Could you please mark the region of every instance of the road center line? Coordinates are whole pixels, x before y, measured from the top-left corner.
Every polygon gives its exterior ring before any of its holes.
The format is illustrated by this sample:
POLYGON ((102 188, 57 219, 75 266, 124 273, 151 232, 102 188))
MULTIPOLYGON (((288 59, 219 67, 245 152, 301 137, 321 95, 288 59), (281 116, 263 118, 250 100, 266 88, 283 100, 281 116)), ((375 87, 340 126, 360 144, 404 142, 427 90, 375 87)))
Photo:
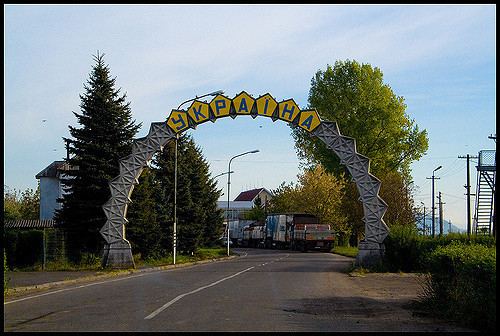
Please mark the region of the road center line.
POLYGON ((176 297, 149 315, 144 318, 146 319, 152 319, 164 310, 176 302, 184 297, 198 292, 205 289, 216 285, 226 280, 230 279, 250 270, 254 268, 256 266, 252 266, 252 267, 246 269, 232 275, 219 280, 215 282, 205 286, 201 287, 189 292, 180 295, 176 297))

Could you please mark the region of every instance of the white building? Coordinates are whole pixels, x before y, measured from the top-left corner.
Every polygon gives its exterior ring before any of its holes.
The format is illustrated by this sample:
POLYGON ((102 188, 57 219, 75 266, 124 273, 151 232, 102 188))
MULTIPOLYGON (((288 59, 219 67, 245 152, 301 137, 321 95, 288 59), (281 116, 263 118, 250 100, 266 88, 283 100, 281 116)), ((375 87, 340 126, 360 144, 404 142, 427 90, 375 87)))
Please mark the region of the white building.
MULTIPOLYGON (((259 188, 241 192, 234 200, 229 202, 229 217, 228 214, 228 201, 218 201, 218 208, 224 210, 224 221, 226 224, 229 218, 229 234, 232 240, 236 241, 242 237, 244 227, 255 221, 246 221, 244 218, 245 213, 251 210, 254 205, 256 200, 260 198, 262 207, 265 208, 274 195, 265 188, 259 188)), ((227 234, 227 228, 223 231, 227 234)))
POLYGON ((265 208, 273 196, 271 192, 264 188, 258 188, 241 192, 234 200, 229 202, 229 217, 228 214, 228 201, 218 201, 218 208, 224 210, 224 217, 225 219, 229 218, 230 221, 234 220, 243 219, 245 213, 249 211, 253 207, 256 200, 260 198, 262 206, 265 208))
POLYGON ((54 218, 55 210, 61 208, 61 203, 57 203, 57 199, 62 197, 65 193, 63 189, 62 180, 65 176, 65 172, 71 169, 69 165, 64 161, 54 161, 34 177, 40 180, 40 220, 50 220, 54 218))

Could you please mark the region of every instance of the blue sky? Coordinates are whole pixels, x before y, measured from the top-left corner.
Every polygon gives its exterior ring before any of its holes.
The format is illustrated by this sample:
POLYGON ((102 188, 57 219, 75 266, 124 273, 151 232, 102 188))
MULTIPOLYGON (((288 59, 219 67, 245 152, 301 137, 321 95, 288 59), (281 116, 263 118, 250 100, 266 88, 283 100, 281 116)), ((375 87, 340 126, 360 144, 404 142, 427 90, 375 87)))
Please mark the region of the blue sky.
MULTIPOLYGON (((415 203, 424 202, 428 210, 431 204, 431 182, 427 179, 438 165, 444 166, 437 173, 436 190, 443 193, 444 218, 465 229, 466 217, 465 206, 466 160, 457 157, 466 154, 476 155, 482 149, 495 149, 495 142, 487 137, 496 133, 496 26, 495 5, 147 5, 4 5, 4 184, 15 189, 37 188, 35 175, 52 162, 66 156, 62 137, 69 137, 68 125, 78 126, 72 111, 79 112, 80 95, 94 63, 92 55, 100 51, 116 79, 116 85, 126 92, 135 119, 143 125, 137 137, 146 136, 151 122, 163 121, 182 101, 216 90, 223 90, 230 99, 243 90, 256 97, 268 92, 279 101, 292 97, 301 108, 306 107, 311 80, 315 73, 338 60, 354 60, 381 68, 385 81, 397 95, 405 98, 408 116, 429 133, 429 150, 423 158, 412 165, 412 174, 417 188, 415 203)), ((238 117, 201 125, 190 133, 202 149, 214 176, 226 171, 230 157, 257 148, 261 152, 234 159, 231 165, 231 200, 244 190, 256 187, 275 189, 282 182, 295 181, 300 170, 290 130, 287 124, 265 118, 238 117)), ((218 178, 220 188, 227 193, 227 176, 218 178)), ((476 182, 476 171, 472 163, 471 178, 474 193, 476 182)))

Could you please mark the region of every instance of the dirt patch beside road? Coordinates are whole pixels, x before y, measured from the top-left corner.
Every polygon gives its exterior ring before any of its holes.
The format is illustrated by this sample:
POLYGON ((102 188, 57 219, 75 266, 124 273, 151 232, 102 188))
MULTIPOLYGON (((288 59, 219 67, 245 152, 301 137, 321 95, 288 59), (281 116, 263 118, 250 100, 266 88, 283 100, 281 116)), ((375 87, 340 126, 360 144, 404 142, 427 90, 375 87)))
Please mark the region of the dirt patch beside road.
POLYGON ((337 278, 334 295, 328 297, 302 300, 301 307, 296 313, 311 314, 318 320, 328 320, 340 330, 351 331, 385 331, 424 332, 474 332, 474 330, 463 328, 452 321, 446 321, 435 319, 412 308, 411 303, 421 298, 427 275, 411 273, 351 273, 347 276, 337 278))

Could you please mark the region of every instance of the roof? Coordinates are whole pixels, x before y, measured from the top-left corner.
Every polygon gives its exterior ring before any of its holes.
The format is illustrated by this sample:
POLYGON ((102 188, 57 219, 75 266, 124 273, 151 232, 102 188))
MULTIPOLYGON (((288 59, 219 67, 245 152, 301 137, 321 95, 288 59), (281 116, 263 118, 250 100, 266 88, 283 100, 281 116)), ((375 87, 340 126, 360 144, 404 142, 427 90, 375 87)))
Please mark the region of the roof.
POLYGON ((52 228, 57 227, 55 220, 30 220, 23 219, 19 220, 6 220, 4 223, 4 228, 10 228, 31 229, 52 228))
POLYGON ((40 172, 35 176, 38 179, 42 177, 56 177, 58 176, 58 172, 63 171, 72 170, 72 167, 64 161, 54 161, 48 166, 40 172))
POLYGON ((256 188, 258 189, 254 189, 242 192, 233 200, 236 201, 253 201, 258 194, 263 190, 270 194, 272 194, 264 188, 256 188))

